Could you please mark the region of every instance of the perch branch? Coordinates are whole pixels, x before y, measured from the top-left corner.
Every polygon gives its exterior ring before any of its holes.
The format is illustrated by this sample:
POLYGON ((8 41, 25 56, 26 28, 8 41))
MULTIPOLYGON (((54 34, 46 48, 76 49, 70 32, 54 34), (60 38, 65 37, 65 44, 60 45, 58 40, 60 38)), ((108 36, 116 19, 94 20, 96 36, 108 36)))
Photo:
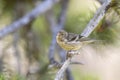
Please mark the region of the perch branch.
MULTIPOLYGON (((81 35, 84 36, 88 37, 91 33, 97 26, 99 23, 104 17, 106 13, 109 8, 108 6, 109 6, 112 0, 107 0, 107 1, 103 3, 103 4, 97 11, 94 16, 90 21, 87 26, 84 30, 81 35)), ((71 58, 68 58, 64 63, 60 69, 57 73, 55 79, 56 80, 61 80, 62 78, 62 76, 65 71, 69 65, 71 60, 71 58)))
POLYGON ((68 58, 64 63, 58 72, 57 72, 55 80, 61 80, 61 78, 65 71, 68 67, 69 63, 70 65, 71 59, 72 58, 68 58))

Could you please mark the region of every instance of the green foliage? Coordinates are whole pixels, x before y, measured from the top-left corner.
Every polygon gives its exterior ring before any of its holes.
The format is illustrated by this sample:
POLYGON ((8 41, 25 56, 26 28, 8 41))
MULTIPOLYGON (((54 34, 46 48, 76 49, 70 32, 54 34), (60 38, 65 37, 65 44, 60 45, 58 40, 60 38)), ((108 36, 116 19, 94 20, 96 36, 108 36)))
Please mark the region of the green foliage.
POLYGON ((88 23, 91 18, 92 18, 93 14, 94 13, 90 13, 84 12, 76 15, 72 15, 72 14, 67 16, 67 21, 66 22, 65 29, 70 32, 78 33, 79 34, 83 31, 85 27, 88 23))
POLYGON ((0 4, 4 7, 2 7, 3 11, 10 11, 14 9, 16 4, 16 3, 20 2, 23 3, 27 3, 31 4, 32 2, 32 0, 19 0, 21 1, 15 0, 0 0, 1 3, 2 1, 2 4, 0 4))
POLYGON ((43 48, 43 50, 46 49, 44 50, 48 49, 48 45, 50 44, 50 41, 52 37, 50 30, 49 24, 47 23, 44 16, 42 16, 38 18, 34 21, 33 26, 33 31, 37 34, 40 41, 41 48, 43 48))
MULTIPOLYGON (((11 79, 9 80, 27 80, 21 76, 16 74, 17 75, 11 76, 11 79)), ((6 80, 5 75, 4 76, 1 72, 0 76, 0 80, 6 80)))
POLYGON ((91 36, 99 40, 103 40, 103 44, 112 44, 116 41, 117 35, 116 36, 117 33, 114 28, 110 28, 103 31, 104 32, 100 32, 94 31, 93 34, 91 36))
POLYGON ((96 75, 91 73, 83 74, 83 71, 82 73, 78 67, 77 70, 74 70, 73 68, 73 73, 75 80, 99 80, 99 77, 98 76, 94 76, 96 75))
POLYGON ((98 78, 92 75, 86 75, 88 76, 84 76, 82 80, 100 80, 98 78))
POLYGON ((13 76, 11 80, 26 80, 26 79, 19 75, 15 75, 17 76, 13 76))
POLYGON ((5 79, 4 75, 0 74, 0 80, 5 80, 5 79))

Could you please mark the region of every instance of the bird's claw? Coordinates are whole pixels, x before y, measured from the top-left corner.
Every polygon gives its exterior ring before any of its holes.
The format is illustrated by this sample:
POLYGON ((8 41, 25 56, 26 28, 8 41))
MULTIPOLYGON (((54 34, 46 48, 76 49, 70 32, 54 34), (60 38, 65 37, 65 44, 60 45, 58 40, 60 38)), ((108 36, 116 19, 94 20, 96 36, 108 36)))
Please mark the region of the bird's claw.
POLYGON ((78 50, 71 50, 67 52, 67 59, 72 57, 74 55, 79 55, 80 53, 80 51, 78 50))

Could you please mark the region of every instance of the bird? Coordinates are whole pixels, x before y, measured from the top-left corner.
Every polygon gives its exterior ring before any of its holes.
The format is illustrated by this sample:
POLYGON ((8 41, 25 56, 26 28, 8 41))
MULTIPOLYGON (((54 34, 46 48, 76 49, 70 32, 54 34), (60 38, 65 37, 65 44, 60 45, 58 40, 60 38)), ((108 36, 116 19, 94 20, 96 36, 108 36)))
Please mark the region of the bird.
POLYGON ((57 34, 56 39, 57 44, 62 48, 67 51, 75 50, 79 50, 82 46, 86 45, 86 44, 94 42, 95 40, 79 35, 81 34, 69 33, 64 30, 60 30, 57 34))

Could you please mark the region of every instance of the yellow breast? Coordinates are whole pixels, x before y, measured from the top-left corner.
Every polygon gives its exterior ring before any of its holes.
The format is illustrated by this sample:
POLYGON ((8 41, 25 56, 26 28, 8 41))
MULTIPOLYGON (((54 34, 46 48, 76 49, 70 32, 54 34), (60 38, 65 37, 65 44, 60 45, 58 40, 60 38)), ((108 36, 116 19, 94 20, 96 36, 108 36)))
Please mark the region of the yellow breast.
POLYGON ((62 49, 63 47, 63 49, 68 51, 69 50, 79 50, 80 49, 82 45, 81 42, 69 42, 61 41, 58 39, 57 38, 57 42, 62 49))

